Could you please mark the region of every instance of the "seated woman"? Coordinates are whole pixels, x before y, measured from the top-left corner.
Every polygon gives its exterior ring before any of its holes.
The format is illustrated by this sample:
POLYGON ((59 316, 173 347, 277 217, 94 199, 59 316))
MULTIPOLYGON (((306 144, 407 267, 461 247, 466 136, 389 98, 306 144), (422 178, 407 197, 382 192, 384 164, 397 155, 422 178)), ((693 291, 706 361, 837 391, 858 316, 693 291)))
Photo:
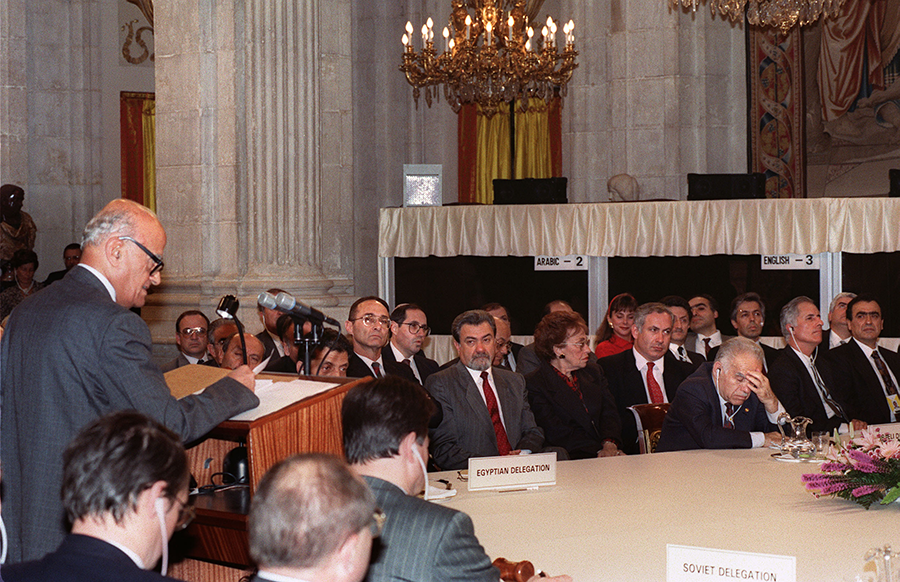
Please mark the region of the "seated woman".
POLYGON ((634 320, 634 313, 638 305, 636 299, 629 293, 622 293, 613 298, 598 332, 598 343, 594 351, 598 359, 620 353, 632 348, 633 344, 632 327, 634 320))
POLYGON ((43 285, 33 279, 39 264, 37 254, 27 249, 19 249, 12 254, 11 266, 15 283, 0 293, 0 321, 8 317, 12 310, 28 296, 41 289, 43 285))
POLYGON ((529 402, 537 424, 545 431, 545 444, 565 448, 571 459, 577 459, 621 455, 621 424, 614 400, 599 366, 587 362, 590 351, 587 334, 587 326, 581 316, 573 312, 553 312, 544 317, 535 330, 535 350, 541 361, 540 367, 525 376, 529 402))

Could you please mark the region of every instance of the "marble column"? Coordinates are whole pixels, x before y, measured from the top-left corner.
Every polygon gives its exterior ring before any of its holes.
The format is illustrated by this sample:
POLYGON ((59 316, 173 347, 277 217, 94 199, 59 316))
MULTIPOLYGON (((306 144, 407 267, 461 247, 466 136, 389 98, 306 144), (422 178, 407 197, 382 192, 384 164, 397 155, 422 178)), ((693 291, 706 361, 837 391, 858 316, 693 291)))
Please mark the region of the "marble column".
MULTIPOLYGON (((352 191, 353 131, 351 99, 350 0, 176 0, 156 5, 157 149, 157 209, 169 235, 162 291, 153 296, 151 319, 170 323, 180 310, 199 306, 208 312, 223 294, 236 294, 242 302, 241 317, 252 331, 261 327, 254 313, 258 291, 280 286, 300 299, 342 320, 353 297, 353 195, 352 191)), ((172 335, 170 329, 160 329, 159 334, 172 335)))

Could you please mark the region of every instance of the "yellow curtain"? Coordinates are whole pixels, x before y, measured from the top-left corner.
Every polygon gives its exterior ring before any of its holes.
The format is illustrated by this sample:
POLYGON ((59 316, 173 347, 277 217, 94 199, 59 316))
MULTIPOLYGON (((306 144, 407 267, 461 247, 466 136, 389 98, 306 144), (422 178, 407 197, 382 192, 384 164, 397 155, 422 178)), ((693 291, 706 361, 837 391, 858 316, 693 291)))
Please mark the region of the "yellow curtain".
POLYGON ((483 115, 479 106, 477 121, 477 142, 476 181, 475 202, 483 204, 493 204, 493 186, 492 181, 496 178, 507 179, 511 177, 510 159, 509 112, 507 108, 502 109, 489 118, 483 115))
POLYGON ((542 99, 531 98, 527 110, 523 113, 517 110, 515 119, 516 159, 515 178, 549 178, 553 177, 552 171, 548 106, 542 99))
POLYGON ((155 185, 155 99, 148 99, 144 101, 142 113, 143 157, 143 169, 144 205, 156 212, 155 185))

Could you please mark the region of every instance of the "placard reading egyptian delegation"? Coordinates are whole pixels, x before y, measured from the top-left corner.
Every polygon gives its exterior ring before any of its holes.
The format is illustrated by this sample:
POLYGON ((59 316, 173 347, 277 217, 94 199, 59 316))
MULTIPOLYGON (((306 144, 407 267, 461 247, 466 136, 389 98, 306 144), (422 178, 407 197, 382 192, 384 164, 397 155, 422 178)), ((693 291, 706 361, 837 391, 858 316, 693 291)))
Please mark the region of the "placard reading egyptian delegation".
POLYGON ((534 454, 488 457, 473 457, 469 459, 468 470, 468 491, 495 489, 507 490, 535 488, 539 486, 554 485, 556 481, 556 452, 534 454))
POLYGON ((722 550, 667 544, 667 582, 701 582, 749 580, 767 582, 796 582, 796 557, 722 550))

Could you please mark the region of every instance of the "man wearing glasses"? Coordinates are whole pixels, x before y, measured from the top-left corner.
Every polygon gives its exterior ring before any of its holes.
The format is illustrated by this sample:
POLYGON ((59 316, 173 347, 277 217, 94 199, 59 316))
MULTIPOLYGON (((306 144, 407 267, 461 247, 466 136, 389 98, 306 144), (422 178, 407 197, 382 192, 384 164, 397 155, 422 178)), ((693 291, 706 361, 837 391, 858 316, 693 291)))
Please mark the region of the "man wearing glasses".
POLYGON ((424 342, 430 332, 425 313, 417 304, 405 303, 396 307, 390 316, 390 323, 391 338, 387 346, 382 349, 382 357, 385 363, 400 363, 410 368, 417 382, 422 386, 428 377, 439 369, 437 362, 426 357, 421 350, 424 342))
POLYGON ((209 321, 205 314, 197 310, 190 310, 182 313, 176 320, 176 333, 175 340, 180 354, 174 359, 161 366, 161 369, 164 373, 189 364, 202 364, 207 356, 208 336, 209 321))
POLYGON ((62 497, 66 515, 72 526, 71 532, 56 550, 37 561, 4 566, 0 573, 7 582, 34 582, 58 580, 102 582, 137 581, 172 581, 166 577, 168 540, 176 529, 184 529, 193 517, 193 506, 189 503, 188 488, 190 475, 187 457, 178 436, 154 420, 133 411, 121 411, 97 419, 78 434, 64 452, 62 497), (162 556, 162 575, 153 571, 162 556))
POLYGON ((846 312, 852 340, 827 352, 827 356, 834 364, 837 385, 843 386, 850 400, 848 414, 869 424, 879 424, 897 421, 900 416, 900 397, 898 393, 898 375, 900 371, 900 357, 895 352, 878 346, 878 341, 883 328, 883 319, 880 303, 872 294, 859 294, 848 303, 846 312))
POLYGON ((67 443, 88 423, 115 410, 135 409, 164 424, 185 442, 198 439, 222 421, 258 405, 259 399, 253 394, 254 374, 244 365, 198 394, 176 400, 171 394, 159 367, 151 359, 151 335, 145 322, 129 308, 143 306, 150 285, 160 284, 161 256, 166 244, 166 232, 153 212, 133 202, 121 199, 109 203, 84 227, 82 262, 60 281, 23 301, 11 316, 2 342, 2 425, 0 429, 0 461, 3 467, 4 513, 10 540, 8 563, 37 559, 58 547, 64 535, 64 514, 58 495, 62 481, 61 455, 67 443))
POLYGON ((369 377, 379 378, 388 375, 397 375, 412 381, 417 381, 410 368, 396 362, 385 361, 381 350, 388 343, 391 324, 387 303, 383 299, 373 296, 366 296, 355 301, 351 306, 348 319, 345 323, 345 330, 351 337, 354 352, 350 354, 346 377, 358 378, 369 377))

